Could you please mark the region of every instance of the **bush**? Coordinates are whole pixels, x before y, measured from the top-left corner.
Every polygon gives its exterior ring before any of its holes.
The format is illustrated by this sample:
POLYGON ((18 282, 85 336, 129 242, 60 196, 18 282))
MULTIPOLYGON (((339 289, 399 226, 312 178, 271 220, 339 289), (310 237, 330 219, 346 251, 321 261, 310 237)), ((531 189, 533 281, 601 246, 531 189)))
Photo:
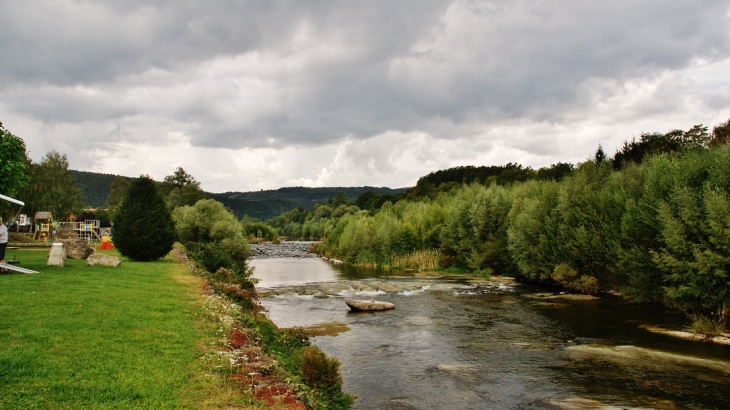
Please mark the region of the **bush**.
POLYGON ((568 289, 575 290, 587 294, 593 294, 598 293, 599 287, 597 278, 587 275, 581 275, 567 264, 563 263, 555 267, 552 276, 553 280, 568 289))
POLYGON ((726 325, 725 317, 721 314, 709 316, 694 312, 687 315, 692 322, 691 327, 694 333, 701 335, 709 339, 722 335, 725 329, 726 325))
POLYGON ((179 239, 186 248, 189 256, 195 260, 211 273, 218 272, 221 267, 232 272, 226 282, 238 284, 245 289, 253 289, 253 283, 250 278, 252 272, 247 266, 246 260, 250 255, 249 245, 244 236, 242 227, 233 215, 220 203, 211 199, 198 201, 194 206, 184 206, 176 208, 173 215, 179 239))
POLYGON ((325 389, 340 385, 342 381, 339 371, 340 362, 335 358, 329 358, 317 347, 311 346, 302 350, 301 369, 303 379, 306 384, 314 388, 320 388, 325 389))
POLYGON ((175 226, 164 200, 157 190, 155 182, 147 176, 142 176, 132 182, 127 193, 113 218, 112 235, 114 244, 120 254, 134 261, 151 261, 159 259, 169 253, 174 243, 176 235, 175 226))

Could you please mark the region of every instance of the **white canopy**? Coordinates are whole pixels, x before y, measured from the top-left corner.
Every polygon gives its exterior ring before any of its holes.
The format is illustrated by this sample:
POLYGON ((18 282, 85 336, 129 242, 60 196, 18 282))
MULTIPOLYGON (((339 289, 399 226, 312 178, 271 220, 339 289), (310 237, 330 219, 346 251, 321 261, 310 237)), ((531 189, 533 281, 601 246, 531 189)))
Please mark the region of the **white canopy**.
POLYGON ((0 194, 0 199, 5 200, 12 203, 22 206, 24 206, 24 202, 18 200, 4 195, 0 194))

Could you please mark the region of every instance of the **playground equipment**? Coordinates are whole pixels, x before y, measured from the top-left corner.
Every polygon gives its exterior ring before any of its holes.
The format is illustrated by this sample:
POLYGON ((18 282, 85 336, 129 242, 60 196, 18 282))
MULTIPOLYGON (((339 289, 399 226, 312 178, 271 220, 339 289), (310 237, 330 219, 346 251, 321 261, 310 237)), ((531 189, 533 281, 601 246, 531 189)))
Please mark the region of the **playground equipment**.
POLYGON ((102 236, 102 243, 99 247, 100 250, 109 250, 114 249, 113 245, 111 243, 111 238, 108 236, 102 236))
POLYGON ((57 223, 54 223, 51 212, 45 211, 39 211, 35 214, 34 218, 36 225, 36 230, 34 238, 37 240, 43 240, 45 244, 50 239, 55 239, 54 234, 57 227, 57 223))
POLYGON ((94 240, 100 240, 102 239, 99 234, 100 222, 99 220, 88 220, 81 222, 74 222, 73 228, 78 238, 80 238, 87 242, 94 240))
MULTIPOLYGON (((36 271, 24 268, 17 266, 17 261, 14 257, 10 264, 6 263, 0 263, 0 269, 14 271, 22 273, 30 274, 39 273, 36 271)), ((18 210, 14 219, 16 221, 21 210, 25 203, 19 200, 9 197, 0 194, 0 199, 10 202, 19 206, 18 210)))

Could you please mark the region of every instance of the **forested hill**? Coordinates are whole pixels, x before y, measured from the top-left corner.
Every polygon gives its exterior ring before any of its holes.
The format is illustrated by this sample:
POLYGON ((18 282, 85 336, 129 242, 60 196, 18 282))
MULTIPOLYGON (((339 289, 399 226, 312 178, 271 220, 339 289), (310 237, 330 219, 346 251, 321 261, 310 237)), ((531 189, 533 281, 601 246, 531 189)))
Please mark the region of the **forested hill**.
MULTIPOLYGON (((104 207, 113 181, 117 175, 73 170, 69 170, 73 175, 76 180, 76 186, 82 190, 82 199, 84 206, 92 208, 104 207)), ((130 180, 133 178, 125 177, 130 180)))
POLYGON ((210 197, 222 203, 233 211, 239 218, 246 215, 265 220, 275 217, 287 211, 300 207, 310 210, 316 204, 326 203, 340 191, 345 193, 349 201, 354 202, 363 192, 370 191, 375 192, 381 195, 386 194, 394 195, 406 193, 407 189, 394 189, 383 187, 369 187, 325 187, 321 188, 289 187, 272 190, 246 192, 206 193, 210 197))
MULTIPOLYGON (((326 203, 330 198, 334 198, 338 191, 343 191, 350 201, 355 201, 362 192, 371 191, 381 194, 400 194, 405 193, 406 189, 377 188, 373 187, 332 187, 320 188, 288 187, 275 190, 256 191, 248 192, 204 193, 209 197, 215 199, 231 209, 239 219, 245 215, 264 220, 277 216, 282 213, 301 206, 308 209, 319 203, 326 203)), ((71 170, 76 180, 77 185, 82 191, 82 198, 85 206, 95 208, 104 206, 111 187, 116 175, 81 171, 71 170)))

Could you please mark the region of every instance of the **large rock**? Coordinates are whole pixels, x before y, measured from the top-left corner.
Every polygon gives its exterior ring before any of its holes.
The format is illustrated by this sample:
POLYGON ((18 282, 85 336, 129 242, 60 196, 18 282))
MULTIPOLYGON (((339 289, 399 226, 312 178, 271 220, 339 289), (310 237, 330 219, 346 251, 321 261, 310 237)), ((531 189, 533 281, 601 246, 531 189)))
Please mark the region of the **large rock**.
POLYGON ((89 257, 93 252, 94 254, 94 249, 81 239, 67 239, 61 241, 64 245, 66 252, 67 258, 76 259, 85 259, 89 257))
POLYGON ((120 265, 121 261, 119 258, 109 255, 98 253, 94 253, 86 259, 86 264, 90 266, 100 265, 105 266, 116 267, 120 265))
POLYGON ((351 309, 353 311, 376 311, 393 309, 395 308, 394 304, 387 302, 378 301, 370 300, 360 300, 346 299, 345 302, 351 309))

